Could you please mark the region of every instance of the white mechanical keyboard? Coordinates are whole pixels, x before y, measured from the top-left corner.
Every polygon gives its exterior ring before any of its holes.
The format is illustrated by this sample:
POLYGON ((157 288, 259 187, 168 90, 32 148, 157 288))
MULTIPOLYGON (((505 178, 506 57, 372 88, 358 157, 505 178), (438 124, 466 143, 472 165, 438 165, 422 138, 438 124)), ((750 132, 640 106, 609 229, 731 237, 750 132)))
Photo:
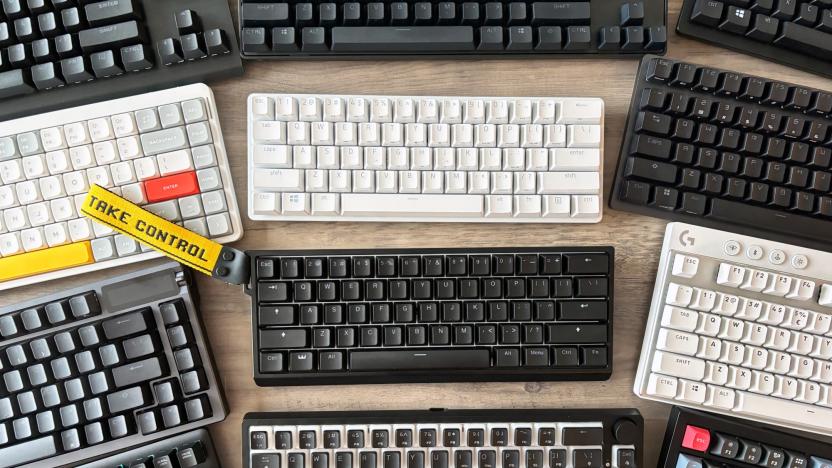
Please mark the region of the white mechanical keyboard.
POLYGON ((634 389, 640 397, 832 436, 832 267, 832 254, 756 238, 679 223, 670 223, 667 228, 634 389))
POLYGON ((601 221, 604 102, 598 98, 436 97, 251 94, 248 105, 249 217, 255 220, 314 221, 400 221, 589 223, 601 221))
POLYGON ((153 258, 160 254, 79 214, 79 208, 91 184, 97 184, 165 218, 219 242, 230 242, 242 237, 242 228, 213 94, 206 85, 197 84, 0 122, 0 290, 153 258))

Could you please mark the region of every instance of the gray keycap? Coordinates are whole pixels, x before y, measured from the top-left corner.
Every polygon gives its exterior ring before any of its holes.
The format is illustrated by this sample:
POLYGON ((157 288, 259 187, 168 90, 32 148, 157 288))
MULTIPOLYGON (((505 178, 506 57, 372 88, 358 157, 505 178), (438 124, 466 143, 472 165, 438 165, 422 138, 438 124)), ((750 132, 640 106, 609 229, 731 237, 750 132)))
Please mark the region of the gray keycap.
POLYGON ((128 431, 127 423, 125 418, 123 415, 112 418, 110 418, 108 422, 111 436, 114 438, 118 438, 123 437, 127 435, 128 431))
POLYGON ((40 139, 36 133, 32 132, 28 132, 17 135, 17 143, 19 151, 22 156, 28 156, 42 152, 42 149, 40 139))
POLYGON ((30 343, 30 349, 33 356, 35 360, 42 360, 48 358, 52 355, 50 348, 46 339, 41 338, 34 340, 30 343))
POLYGON ((221 190, 214 191, 201 194, 202 200, 202 205, 204 206, 205 214, 209 215, 227 211, 227 207, 225 193, 221 190))
POLYGON ((55 423, 54 416, 52 411, 46 411, 37 414, 36 419, 38 430, 41 433, 47 433, 55 430, 55 423))
POLYGON ((21 318, 24 328, 29 331, 39 329, 42 325, 39 313, 37 309, 28 309, 21 312, 21 318))
POLYGON ((115 344, 109 344, 100 348, 99 352, 102 364, 107 367, 113 366, 119 363, 120 359, 115 344))
POLYGON ((21 414, 26 415, 34 412, 37 410, 37 406, 34 394, 30 391, 17 394, 18 406, 21 414))
POLYGON ((190 370, 196 366, 193 353, 190 348, 186 348, 179 350, 175 351, 174 356, 177 368, 180 372, 190 370))
POLYGON ((69 429, 61 433, 61 440, 64 450, 68 451, 75 450, 80 448, 80 441, 79 434, 77 429, 69 429))
POLYGON ((99 398, 94 398, 83 402, 84 412, 85 416, 88 421, 96 420, 103 417, 103 409, 99 398))
POLYGON ((187 125, 187 130, 189 141, 192 147, 206 144, 213 142, 210 128, 207 122, 199 122, 197 123, 187 125))
POLYGON ((231 221, 228 213, 221 213, 209 216, 206 219, 210 237, 218 237, 227 235, 232 233, 231 221))
POLYGON ((3 379, 7 390, 13 393, 19 391, 23 389, 23 381, 19 371, 18 370, 14 370, 4 374, 3 379))
POLYGON ((153 213, 170 221, 180 221, 181 219, 178 205, 176 200, 169 200, 162 202, 146 205, 143 208, 153 213))
POLYGON ((189 422, 195 421, 206 417, 206 414, 203 400, 199 398, 197 398, 186 401, 185 406, 186 416, 189 422))
POLYGON ((203 389, 204 384, 204 380, 199 370, 194 370, 188 372, 181 375, 181 381, 182 389, 184 393, 189 394, 195 393, 203 389))
POLYGON ((139 245, 135 240, 127 236, 121 234, 117 234, 114 238, 117 255, 120 257, 123 257, 139 253, 140 250, 139 245))
POLYGON ((173 386, 171 382, 162 382, 154 386, 154 392, 156 399, 159 404, 163 404, 173 402, 175 399, 175 395, 173 386))
POLYGON ((179 206, 181 215, 183 219, 189 219, 205 215, 204 214, 202 204, 202 202, 199 195, 189 196, 178 199, 179 206))
POLYGON ((62 302, 56 302, 45 305, 45 310, 48 320, 50 324, 57 324, 66 320, 66 312, 62 302))
POLYGON ((0 423, 0 446, 9 442, 9 436, 6 424, 4 423, 0 423))
POLYGON ((103 238, 95 239, 91 241, 91 245, 93 256, 96 261, 101 261, 111 259, 116 257, 116 252, 111 237, 105 237, 103 238))
POLYGON ((101 423, 96 422, 96 423, 85 425, 84 430, 87 442, 90 445, 94 445, 103 442, 104 438, 104 434, 103 429, 101 423))
POLYGON ((180 126, 143 134, 141 136, 142 147, 146 156, 154 155, 186 148, 188 147, 188 143, 184 127, 180 126))
POLYGON ((28 362, 28 358, 22 346, 20 345, 15 345, 6 349, 6 353, 9 363, 13 366, 19 366, 24 364, 28 362))
POLYGON ((45 384, 47 381, 47 377, 45 369, 42 364, 38 364, 28 367, 27 372, 31 386, 39 386, 45 384))
POLYGON ((147 411, 139 414, 137 419, 138 421, 139 428, 142 434, 149 434, 157 431, 158 429, 155 413, 151 411, 147 411))
POLYGON ((195 99, 191 100, 185 101, 182 104, 182 109, 186 123, 190 123, 202 121, 207 119, 206 109, 202 99, 195 99))
POLYGON ((80 373, 85 373, 92 372, 95 368, 95 363, 94 358, 91 351, 85 351, 80 353, 75 356, 76 366, 80 373))
POLYGON ((60 408, 60 415, 61 423, 65 428, 77 425, 80 421, 76 404, 65 406, 60 408))
POLYGON ((60 380, 67 379, 71 374, 71 370, 68 361, 66 357, 62 357, 51 361, 52 373, 55 379, 60 380))
POLYGON ((196 454, 192 448, 184 448, 178 452, 179 463, 182 468, 195 468, 200 464, 199 459, 196 454))
POLYGON ((217 165, 217 163, 213 145, 205 145, 192 148, 192 158, 196 169, 201 169, 217 165))
POLYGON ((13 428, 16 439, 24 439, 31 436, 31 426, 28 418, 20 418, 13 421, 13 428))
POLYGON ((204 237, 208 237, 208 228, 206 220, 203 218, 193 219, 184 221, 183 227, 204 237))
POLYGON ((79 378, 75 378, 64 383, 65 391, 68 401, 75 401, 83 399, 86 395, 84 391, 83 384, 79 378))
POLYGON ((179 407, 175 405, 171 405, 162 408, 161 411, 162 419, 165 427, 170 428, 181 424, 181 417, 179 407))
POLYGON ((79 329, 78 332, 81 343, 84 347, 89 347, 99 343, 100 339, 97 331, 94 326, 86 326, 79 329))
POLYGON ((13 316, 7 315, 0 317, 0 336, 4 337, 9 337, 18 333, 18 328, 13 316))
POLYGON ((105 372, 97 372, 93 374, 90 374, 88 378, 91 393, 96 395, 104 393, 110 389, 105 372))
POLYGON ((152 338, 148 335, 142 335, 137 337, 131 338, 122 343, 125 357, 130 360, 146 355, 154 353, 155 347, 152 338))
POLYGON ((41 398, 43 402, 44 406, 48 408, 60 405, 61 401, 60 394, 56 385, 53 384, 48 386, 41 388, 41 398))
POLYGON ((91 292, 92 293, 87 293, 80 296, 75 296, 69 299, 69 306, 73 316, 77 318, 84 318, 92 314, 96 314, 100 313, 100 306, 96 294, 91 292))
POLYGON ((14 413, 12 405, 10 398, 9 397, 0 399, 0 421, 4 421, 9 419, 13 417, 14 413))
POLYGON ((161 106, 158 109, 161 124, 163 128, 168 128, 178 126, 184 123, 181 110, 178 104, 174 103, 161 106))
POLYGON ((54 340, 57 350, 61 353, 67 353, 72 351, 76 349, 75 341, 72 335, 68 332, 62 332, 54 336, 54 340))
POLYGON ((138 130, 142 133, 158 130, 161 128, 158 115, 155 109, 146 109, 135 112, 135 114, 138 130))
POLYGON ((0 161, 11 159, 19 157, 19 153, 17 152, 17 148, 13 138, 11 137, 0 138, 0 161))
POLYGON ((127 364, 125 364, 112 370, 113 381, 116 388, 121 388, 134 385, 134 384, 158 378, 162 376, 162 372, 161 365, 158 357, 154 357, 127 364))
POLYGON ((197 177, 201 192, 206 192, 218 189, 222 187, 222 184, 220 174, 216 167, 209 168, 197 171, 197 177))
MULTIPOLYGON (((136 386, 130 388, 118 391, 107 396, 107 403, 110 413, 114 414, 145 406, 146 401, 146 397, 141 386, 136 386)), ((152 398, 149 398, 149 404, 153 403, 152 398)), ((161 404, 167 402, 157 401, 161 404)))

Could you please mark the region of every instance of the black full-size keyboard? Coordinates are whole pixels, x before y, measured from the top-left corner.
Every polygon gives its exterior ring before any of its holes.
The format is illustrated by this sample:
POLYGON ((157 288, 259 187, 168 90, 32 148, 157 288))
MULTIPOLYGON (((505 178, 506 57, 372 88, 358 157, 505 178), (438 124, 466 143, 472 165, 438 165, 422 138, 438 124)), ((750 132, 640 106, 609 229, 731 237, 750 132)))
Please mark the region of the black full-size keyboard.
POLYGON ((832 149, 829 144, 832 121, 832 93, 778 81, 648 55, 642 62, 638 74, 610 203, 611 207, 761 237, 773 237, 778 241, 826 250, 832 237, 832 149))
POLYGON ((241 47, 245 58, 337 58, 341 57, 423 55, 470 56, 549 56, 563 54, 637 55, 647 53, 664 53, 667 41, 665 0, 592 0, 545 2, 517 1, 369 2, 365 0, 348 2, 240 0, 241 47))
POLYGON ((504 380, 602 380, 610 377, 612 366, 612 320, 614 253, 612 247, 560 248, 340 250, 251 252, 253 286, 249 291, 252 297, 255 382, 261 385, 330 384, 504 380))
POLYGON ((832 439, 813 439, 799 433, 787 433, 774 426, 740 420, 678 407, 674 407, 670 416, 657 468, 705 468, 718 466, 729 467, 792 468, 829 468, 832 464, 832 439))
POLYGON ((822 75, 832 76, 832 0, 684 0, 677 27, 679 33, 722 46, 822 75))
POLYGON ((333 466, 339 468, 493 468, 497 467, 512 468, 641 468, 644 449, 642 416, 636 409, 575 409, 448 410, 444 409, 389 411, 250 413, 245 415, 242 426, 243 464, 244 468, 325 468, 333 466))
POLYGON ((178 264, 168 263, 0 309, 0 452, 0 466, 5 467, 33 464, 37 466, 77 466, 140 445, 144 446, 225 419, 226 409, 196 309, 196 293, 188 273, 178 264))
POLYGON ((200 429, 174 436, 119 453, 110 455, 102 459, 76 467, 78 468, 220 468, 220 463, 209 433, 206 429, 200 429))
POLYGON ((3 0, 0 6, 0 121, 150 91, 241 74, 242 66, 229 7, 225 0, 106 0, 102 1, 50 0, 3 0))

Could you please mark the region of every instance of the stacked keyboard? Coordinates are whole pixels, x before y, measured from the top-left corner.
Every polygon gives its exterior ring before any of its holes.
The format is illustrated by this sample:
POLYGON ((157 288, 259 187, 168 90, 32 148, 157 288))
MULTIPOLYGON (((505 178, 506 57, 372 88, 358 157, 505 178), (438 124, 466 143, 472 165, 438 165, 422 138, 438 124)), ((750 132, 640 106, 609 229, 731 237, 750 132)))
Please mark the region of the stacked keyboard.
POLYGON ((5 50, 0 56, 0 121, 12 118, 195 82, 240 74, 242 69, 229 7, 224 0, 115 0, 97 1, 43 0, 4 0, 0 9, 0 44, 5 50))
POLYGON ((18 119, 0 122, 0 290, 41 281, 139 261, 160 256, 135 241, 81 215, 79 209, 90 186, 97 184, 165 218, 220 242, 236 240, 243 234, 212 92, 204 84, 181 87, 18 119))
POLYGON ((637 410, 617 409, 592 409, 536 410, 438 410, 286 413, 249 413, 243 419, 243 467, 248 468, 304 467, 323 468, 334 466, 341 468, 439 468, 504 467, 595 468, 604 466, 612 468, 634 468, 642 465, 643 449, 643 421, 637 410))
POLYGON ((745 236, 672 222, 667 229, 634 390, 640 397, 832 436, 832 276, 829 269, 832 254, 745 236))
POLYGON ((648 56, 640 67, 610 205, 615 208, 754 235, 766 234, 784 242, 805 244, 824 250, 832 234, 832 170, 832 150, 829 146, 832 114, 832 93, 757 77, 648 56))
POLYGON ((131 450, 122 451, 90 463, 81 465, 77 468, 170 468, 174 467, 183 468, 220 468, 219 458, 215 452, 212 440, 207 430, 200 429, 146 444, 131 450))
POLYGON ((13 466, 40 461, 42 466, 78 466, 79 462, 172 436, 224 419, 226 412, 198 316, 188 274, 177 264, 167 264, 0 309, 0 325, 3 395, 0 399, 0 465, 13 466))
POLYGON ((437 221, 583 223, 600 221, 603 156, 604 103, 598 98, 506 98, 355 96, 256 94, 249 97, 249 217, 255 220, 352 221, 437 221))
POLYGON ((772 426, 753 424, 738 420, 676 407, 671 413, 658 468, 705 468, 711 466, 751 466, 773 468, 788 468, 803 467, 824 468, 832 465, 832 450, 829 443, 790 433, 785 433, 772 426))
POLYGON ((827 0, 812 1, 808 0, 775 1, 770 0, 723 1, 715 0, 685 0, 682 7, 677 28, 679 33, 719 45, 823 75, 832 76, 832 3, 827 0))
POLYGON ((598 380, 610 377, 612 360, 613 249, 589 248, 381 250, 367 251, 252 251, 252 294, 255 381, 261 385, 377 383, 425 381, 496 380, 598 380))

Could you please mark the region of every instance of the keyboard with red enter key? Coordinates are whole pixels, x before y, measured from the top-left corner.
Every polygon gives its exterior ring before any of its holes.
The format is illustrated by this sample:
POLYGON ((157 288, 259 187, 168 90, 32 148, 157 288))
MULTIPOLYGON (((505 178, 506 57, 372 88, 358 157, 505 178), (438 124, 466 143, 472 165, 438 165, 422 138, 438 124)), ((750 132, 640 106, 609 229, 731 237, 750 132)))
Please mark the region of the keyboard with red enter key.
POLYGON ((216 108, 211 90, 205 85, 195 84, 12 120, 0 122, 0 290, 152 258, 159 255, 130 238, 81 216, 78 209, 91 185, 96 184, 190 230, 223 243, 237 240, 243 233, 216 108))

